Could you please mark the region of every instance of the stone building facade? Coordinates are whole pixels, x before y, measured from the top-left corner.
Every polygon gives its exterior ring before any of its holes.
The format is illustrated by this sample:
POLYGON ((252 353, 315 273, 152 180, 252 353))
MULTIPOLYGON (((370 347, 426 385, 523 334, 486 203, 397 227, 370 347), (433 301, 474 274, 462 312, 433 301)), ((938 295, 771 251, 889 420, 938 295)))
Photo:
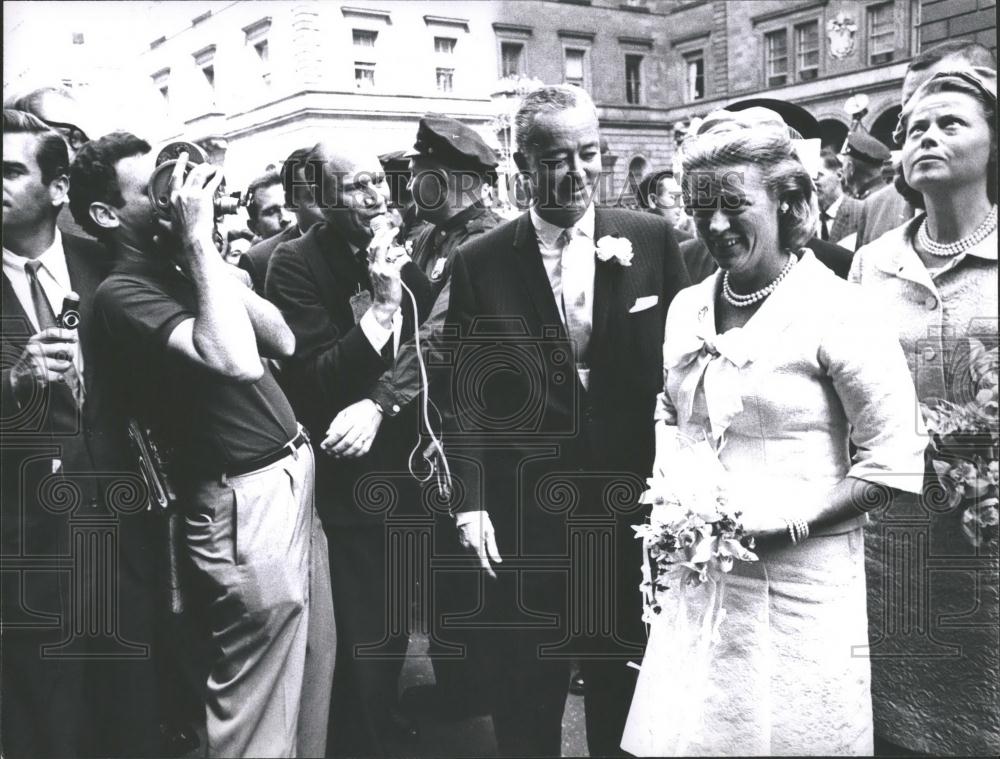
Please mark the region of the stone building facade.
MULTIPOLYGON (((802 104, 820 120, 826 144, 838 145, 852 122, 844 104, 853 95, 865 94, 869 103, 862 124, 887 142, 898 112, 901 83, 908 60, 924 45, 964 35, 996 48, 995 0, 498 0, 471 3, 445 0, 270 0, 226 2, 145 3, 143 19, 132 14, 125 32, 133 43, 145 38, 140 51, 123 56, 114 84, 136 116, 127 126, 155 141, 184 137, 201 142, 225 163, 230 184, 240 186, 296 148, 333 134, 346 141, 360 141, 379 154, 410 146, 419 117, 426 112, 444 112, 468 123, 502 151, 511 139, 502 116, 513 104, 502 92, 513 76, 549 83, 571 81, 587 88, 597 103, 606 145, 604 201, 615 202, 632 177, 672 164, 676 130, 694 117, 749 97, 776 97, 802 104)), ((122 3, 93 3, 93 14, 114 28, 122 3)))

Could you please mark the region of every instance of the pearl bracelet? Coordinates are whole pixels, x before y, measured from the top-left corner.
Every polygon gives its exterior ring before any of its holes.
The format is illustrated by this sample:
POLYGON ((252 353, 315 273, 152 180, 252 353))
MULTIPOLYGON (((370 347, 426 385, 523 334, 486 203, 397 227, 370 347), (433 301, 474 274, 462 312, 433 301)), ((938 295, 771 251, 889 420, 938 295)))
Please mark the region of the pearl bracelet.
POLYGON ((784 519, 792 544, 797 545, 806 540, 809 536, 809 527, 807 522, 800 518, 796 518, 790 519, 786 518, 784 519))

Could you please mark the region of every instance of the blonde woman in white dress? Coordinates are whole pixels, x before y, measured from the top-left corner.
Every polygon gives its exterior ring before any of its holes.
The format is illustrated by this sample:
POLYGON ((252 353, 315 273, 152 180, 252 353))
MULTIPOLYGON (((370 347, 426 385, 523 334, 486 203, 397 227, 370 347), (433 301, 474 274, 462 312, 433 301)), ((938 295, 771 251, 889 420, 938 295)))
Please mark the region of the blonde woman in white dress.
POLYGON ((915 392, 896 336, 874 317, 862 289, 838 278, 803 247, 815 227, 814 188, 779 117, 766 109, 712 113, 684 148, 684 189, 698 232, 721 268, 716 275, 678 294, 668 313, 664 345, 665 383, 656 417, 658 467, 665 469, 673 435, 709 438, 730 478, 730 501, 757 542, 758 562, 738 564, 725 580, 724 617, 705 673, 696 729, 672 723, 678 716, 663 709, 662 689, 694 686, 653 675, 674 669, 670 644, 647 650, 622 747, 637 756, 669 753, 678 747, 661 739, 686 734, 681 753, 692 755, 871 755, 873 741, 868 661, 853 654, 867 643, 863 534, 867 510, 898 490, 919 491, 926 435, 914 422, 915 392), (852 461, 849 440, 858 448, 852 461))

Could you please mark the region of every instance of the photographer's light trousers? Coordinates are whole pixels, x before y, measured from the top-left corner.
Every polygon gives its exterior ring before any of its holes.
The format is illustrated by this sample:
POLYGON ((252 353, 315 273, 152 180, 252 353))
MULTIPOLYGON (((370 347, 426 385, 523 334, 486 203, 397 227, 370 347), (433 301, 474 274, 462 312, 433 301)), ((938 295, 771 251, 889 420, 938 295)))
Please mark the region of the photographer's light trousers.
POLYGON ((198 483, 186 497, 186 544, 201 580, 210 586, 209 613, 215 658, 209 675, 206 710, 209 756, 241 757, 248 756, 292 757, 324 755, 336 643, 326 540, 314 508, 314 457, 308 443, 280 461, 249 474, 198 483))

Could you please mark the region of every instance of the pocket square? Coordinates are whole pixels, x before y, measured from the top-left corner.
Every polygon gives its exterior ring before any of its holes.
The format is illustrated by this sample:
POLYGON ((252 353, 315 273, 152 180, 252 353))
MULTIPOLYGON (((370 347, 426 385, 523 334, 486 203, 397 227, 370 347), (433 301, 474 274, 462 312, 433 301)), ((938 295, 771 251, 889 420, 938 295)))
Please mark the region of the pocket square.
POLYGON ((649 296, 638 297, 633 306, 629 309, 629 313, 636 313, 654 307, 658 302, 658 295, 651 295, 649 296))

